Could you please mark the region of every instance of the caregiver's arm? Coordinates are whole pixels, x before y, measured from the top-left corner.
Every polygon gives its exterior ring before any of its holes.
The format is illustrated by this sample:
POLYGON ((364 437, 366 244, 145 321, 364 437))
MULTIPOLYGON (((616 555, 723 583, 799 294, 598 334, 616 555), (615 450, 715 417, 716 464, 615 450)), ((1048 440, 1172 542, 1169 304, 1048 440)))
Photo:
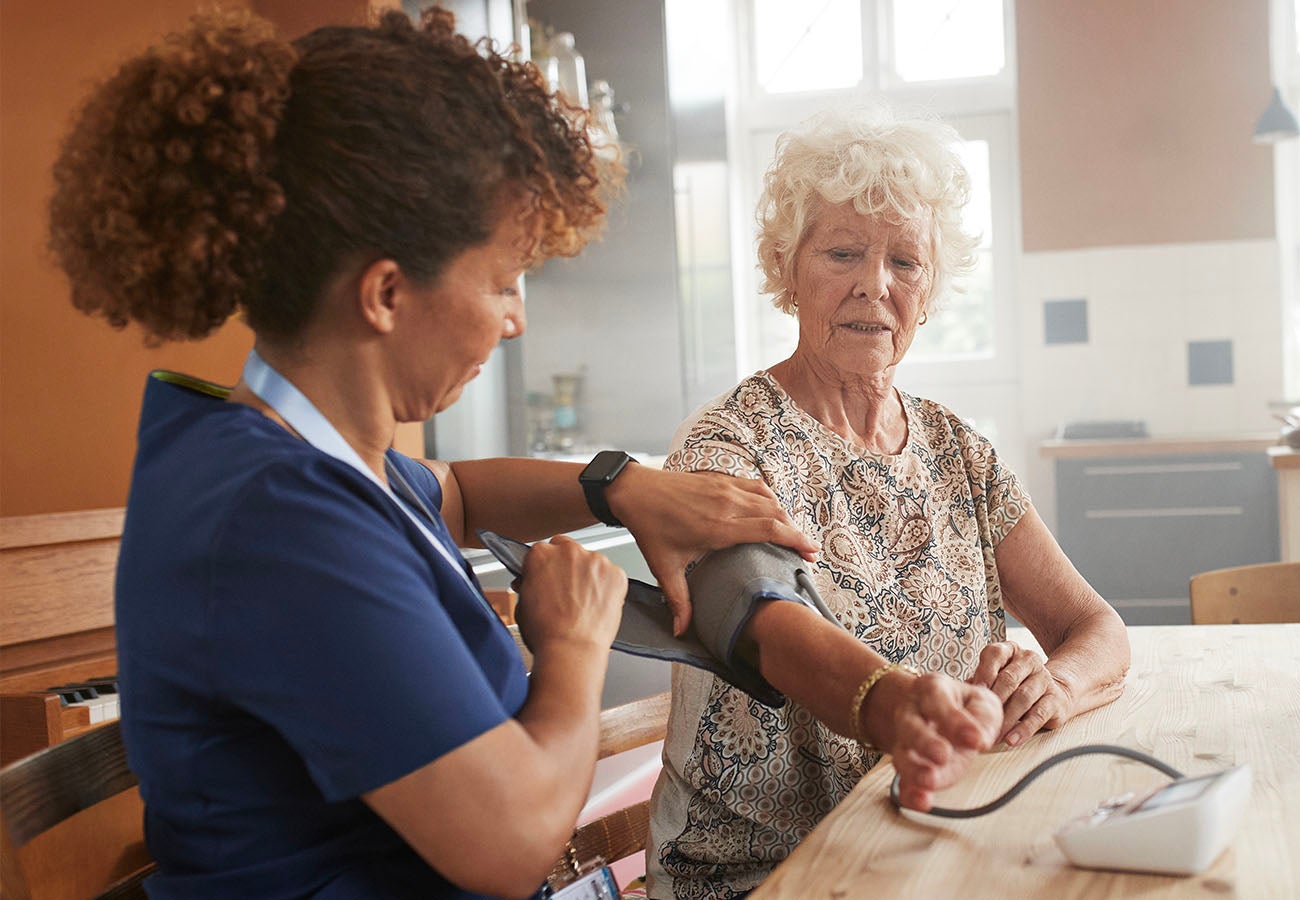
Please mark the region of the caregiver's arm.
MULTIPOLYGON (((686 566, 706 551, 743 543, 772 542, 789 547, 812 559, 818 546, 797 530, 768 487, 760 481, 707 473, 680 473, 630 462, 606 490, 610 508, 635 539, 674 612, 675 629, 680 635, 689 620, 689 604, 685 578, 686 566)), ((446 463, 423 461, 441 481, 444 493, 443 516, 460 546, 477 546, 476 531, 484 528, 521 540, 533 540, 595 524, 578 479, 584 465, 537 459, 500 458, 446 463)))

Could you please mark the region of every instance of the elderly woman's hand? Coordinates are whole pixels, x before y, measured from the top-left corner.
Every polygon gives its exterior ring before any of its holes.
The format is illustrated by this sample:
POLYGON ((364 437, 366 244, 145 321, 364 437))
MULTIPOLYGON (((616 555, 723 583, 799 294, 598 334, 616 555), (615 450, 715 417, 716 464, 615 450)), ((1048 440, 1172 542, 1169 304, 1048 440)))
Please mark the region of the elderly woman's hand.
POLYGON ((867 727, 869 734, 884 732, 890 739, 882 745, 889 750, 899 779, 899 797, 903 806, 925 812, 933 805, 933 793, 951 786, 961 778, 974 758, 994 744, 1002 718, 1001 704, 989 690, 934 673, 913 677, 886 677, 878 686, 885 696, 870 698, 867 727), (872 715, 886 719, 873 729, 872 715))
POLYGON ((1067 687, 1048 670, 1041 656, 1010 641, 990 643, 983 649, 974 674, 968 679, 969 683, 989 688, 1002 704, 1002 721, 998 737, 1009 746, 1016 746, 1040 730, 1058 727, 1072 716, 1074 704, 1067 687))
POLYGON ((685 575, 687 566, 704 552, 743 543, 771 542, 792 548, 811 561, 821 548, 796 528, 767 485, 760 481, 713 473, 688 473, 664 471, 649 466, 628 466, 607 492, 611 508, 633 535, 673 612, 674 632, 680 636, 690 622, 689 592, 685 575))

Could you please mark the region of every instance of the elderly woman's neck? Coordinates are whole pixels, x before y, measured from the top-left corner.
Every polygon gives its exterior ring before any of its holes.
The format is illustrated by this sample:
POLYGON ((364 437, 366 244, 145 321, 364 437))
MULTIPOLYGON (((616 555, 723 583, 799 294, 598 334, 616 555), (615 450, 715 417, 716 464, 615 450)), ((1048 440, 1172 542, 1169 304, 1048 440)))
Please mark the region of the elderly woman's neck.
POLYGON ((893 387, 894 367, 870 375, 852 376, 806 363, 796 355, 770 368, 769 372, 798 406, 825 426, 854 445, 877 453, 892 454, 899 452, 907 441, 908 425, 901 401, 893 387))

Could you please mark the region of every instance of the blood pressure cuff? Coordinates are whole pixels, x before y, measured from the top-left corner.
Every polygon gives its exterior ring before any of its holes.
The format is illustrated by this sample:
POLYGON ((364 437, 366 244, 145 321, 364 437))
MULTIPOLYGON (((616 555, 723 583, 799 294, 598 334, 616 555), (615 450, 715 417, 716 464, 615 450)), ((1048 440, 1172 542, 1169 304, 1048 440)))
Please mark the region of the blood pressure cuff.
MULTIPOLYGON (((686 571, 692 606, 692 623, 683 637, 673 636, 671 611, 659 587, 630 578, 620 626, 613 644, 614 649, 639 656, 683 663, 710 671, 769 707, 781 707, 786 699, 767 682, 754 666, 736 654, 739 636, 761 602, 786 601, 804 604, 835 621, 816 591, 802 558, 794 551, 772 544, 743 544, 706 554, 686 571)), ((528 545, 487 531, 478 532, 483 543, 515 576, 521 575, 528 545)))

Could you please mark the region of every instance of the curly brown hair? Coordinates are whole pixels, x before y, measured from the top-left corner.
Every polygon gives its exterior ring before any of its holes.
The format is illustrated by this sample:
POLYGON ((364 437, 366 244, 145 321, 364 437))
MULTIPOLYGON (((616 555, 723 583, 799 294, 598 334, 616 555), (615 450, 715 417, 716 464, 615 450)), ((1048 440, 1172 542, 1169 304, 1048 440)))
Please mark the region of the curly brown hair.
POLYGON ((506 196, 523 198, 532 259, 576 254, 603 224, 608 192, 619 183, 623 169, 593 152, 582 114, 552 95, 534 64, 513 62, 485 40, 476 45, 456 32, 450 11, 427 9, 418 27, 402 12, 388 11, 371 27, 322 27, 291 44, 275 38, 271 26, 245 11, 197 15, 188 29, 128 63, 94 91, 77 118, 55 166, 55 191, 50 204, 50 247, 71 282, 73 304, 120 327, 137 320, 155 340, 203 338, 240 308, 254 331, 279 340, 297 335, 309 320, 326 285, 346 268, 389 257, 417 282, 430 283, 463 250, 490 238, 506 196))

